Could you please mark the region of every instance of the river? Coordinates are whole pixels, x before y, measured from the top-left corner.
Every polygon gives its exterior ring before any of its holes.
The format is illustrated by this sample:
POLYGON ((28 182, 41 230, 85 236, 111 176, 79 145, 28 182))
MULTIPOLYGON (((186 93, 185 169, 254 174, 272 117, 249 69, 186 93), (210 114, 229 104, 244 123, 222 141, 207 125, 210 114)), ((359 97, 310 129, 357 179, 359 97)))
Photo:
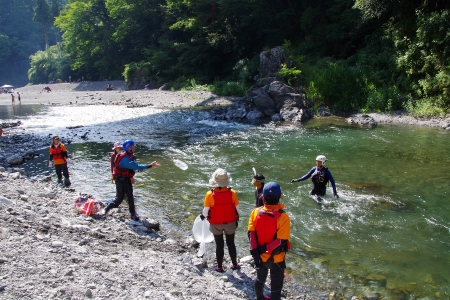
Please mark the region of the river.
MULTIPOLYGON (((139 162, 149 163, 155 160, 162 166, 137 174, 135 189, 137 207, 140 214, 157 220, 175 236, 189 236, 194 219, 201 211, 210 176, 218 166, 224 168, 234 177, 231 185, 237 192, 240 200, 241 220, 237 233, 238 255, 242 257, 249 254, 246 227, 247 218, 254 205, 254 189, 251 183, 254 168, 265 175, 266 181, 278 181, 283 189, 285 208, 291 219, 292 249, 288 255, 288 273, 291 278, 306 282, 318 288, 339 292, 346 297, 361 295, 374 299, 441 299, 450 297, 450 201, 450 186, 448 177, 450 161, 450 132, 434 128, 403 125, 383 125, 369 129, 347 124, 343 118, 333 117, 315 119, 302 125, 246 124, 206 120, 208 112, 200 110, 160 110, 146 107, 131 109, 115 106, 53 107, 45 106, 24 106, 21 112, 6 111, 3 105, 0 109, 0 118, 4 121, 20 119, 26 131, 45 136, 58 134, 68 141, 88 132, 86 141, 67 144, 72 163, 69 167, 73 186, 76 190, 106 200, 114 197, 115 189, 110 179, 109 156, 113 142, 132 138, 137 144, 136 154, 139 162), (326 164, 336 181, 339 199, 334 199, 329 186, 324 204, 319 205, 309 197, 311 182, 290 183, 291 179, 300 177, 311 170, 319 153, 329 158, 326 164), (175 165, 174 160, 182 160, 189 168, 183 171, 175 165), (66 129, 75 126, 83 126, 75 129, 66 129)), ((22 165, 31 176, 54 175, 47 165, 48 149, 40 149, 41 156, 22 165)))

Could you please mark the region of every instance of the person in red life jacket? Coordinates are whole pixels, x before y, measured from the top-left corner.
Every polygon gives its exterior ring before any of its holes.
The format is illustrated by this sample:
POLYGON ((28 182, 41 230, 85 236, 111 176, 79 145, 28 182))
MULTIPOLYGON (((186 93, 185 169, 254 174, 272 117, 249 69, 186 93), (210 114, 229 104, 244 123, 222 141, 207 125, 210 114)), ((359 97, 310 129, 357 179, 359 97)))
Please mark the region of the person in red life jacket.
POLYGON ((219 168, 213 173, 209 182, 214 188, 206 193, 204 200, 204 209, 200 216, 203 221, 206 216, 210 224, 210 231, 213 233, 216 245, 216 254, 217 266, 213 269, 218 272, 224 272, 223 266, 224 254, 224 246, 223 233, 225 233, 225 238, 228 250, 232 263, 231 270, 241 269, 237 262, 237 253, 234 239, 239 217, 239 201, 236 192, 228 186, 232 180, 231 176, 226 170, 219 168))
POLYGON ((263 174, 255 174, 253 177, 252 181, 253 187, 254 185, 256 189, 255 192, 255 197, 256 201, 255 203, 255 207, 259 207, 264 205, 263 200, 263 195, 262 193, 264 185, 264 180, 265 178, 263 174))
POLYGON ((115 159, 116 157, 119 152, 122 151, 122 143, 118 142, 115 142, 113 147, 112 150, 115 151, 111 153, 110 156, 110 168, 112 176, 112 181, 114 181, 114 173, 115 163, 114 165, 115 159))
POLYGON ((275 182, 269 182, 264 185, 263 192, 264 207, 255 208, 251 213, 248 224, 248 231, 250 242, 250 252, 254 259, 255 267, 257 270, 257 276, 254 286, 257 300, 269 299, 274 300, 280 299, 284 281, 284 271, 286 267, 285 258, 288 248, 290 248, 290 218, 284 211, 284 204, 279 203, 282 193, 281 187, 275 182), (271 287, 271 292, 270 297, 264 296, 263 290, 270 269, 271 287))
POLYGON ((142 170, 154 167, 161 166, 155 161, 150 164, 137 164, 134 154, 135 150, 135 143, 131 140, 127 140, 122 145, 123 150, 116 155, 114 163, 114 170, 113 170, 116 187, 116 195, 115 200, 108 204, 103 211, 103 215, 106 216, 109 211, 113 208, 118 208, 124 199, 126 194, 129 206, 130 217, 135 221, 139 221, 139 217, 135 210, 133 191, 134 178, 135 170, 142 170))
POLYGON ((310 195, 325 196, 326 192, 326 187, 328 182, 331 182, 334 197, 339 198, 336 188, 335 182, 330 171, 324 165, 327 160, 324 155, 320 155, 316 157, 316 166, 312 168, 309 172, 300 178, 296 179, 292 179, 291 182, 299 182, 311 178, 313 184, 313 188, 310 193, 310 195))
POLYGON ((69 177, 69 173, 67 165, 68 159, 68 154, 65 145, 60 142, 60 138, 57 136, 53 136, 53 142, 50 146, 50 156, 49 167, 53 167, 54 165, 58 180, 58 185, 63 183, 62 177, 64 176, 64 185, 68 187, 71 183, 69 177))

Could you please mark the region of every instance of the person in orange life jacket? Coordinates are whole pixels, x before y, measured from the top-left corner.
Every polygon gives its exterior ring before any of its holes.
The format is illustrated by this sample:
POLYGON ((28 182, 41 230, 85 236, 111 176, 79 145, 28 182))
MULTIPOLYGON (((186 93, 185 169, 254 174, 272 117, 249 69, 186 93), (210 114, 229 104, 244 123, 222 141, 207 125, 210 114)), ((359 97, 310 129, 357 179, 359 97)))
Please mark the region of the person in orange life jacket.
POLYGON ((118 208, 124 199, 125 195, 127 196, 129 206, 130 218, 136 221, 140 221, 135 209, 133 191, 134 178, 135 170, 142 170, 154 167, 161 166, 155 161, 150 164, 136 164, 136 158, 133 154, 135 150, 135 143, 131 140, 127 140, 122 145, 123 150, 117 154, 114 163, 114 171, 113 169, 116 187, 116 195, 115 200, 108 204, 102 213, 106 216, 109 211, 113 208, 118 208))
POLYGON ((236 192, 232 189, 228 187, 232 180, 231 176, 226 170, 219 168, 213 173, 209 182, 214 188, 206 193, 204 200, 204 206, 203 211, 200 217, 203 221, 206 215, 210 224, 210 231, 213 233, 216 245, 216 254, 217 266, 213 269, 218 272, 224 272, 223 266, 224 254, 224 246, 223 233, 225 233, 225 237, 228 250, 232 263, 231 270, 241 269, 237 262, 237 253, 234 239, 239 217, 239 201, 236 192))
POLYGON ((253 177, 252 181, 253 187, 254 185, 256 189, 255 192, 255 196, 256 202, 255 207, 259 207, 264 205, 263 200, 263 195, 262 193, 264 185, 264 181, 263 181, 265 178, 263 174, 255 174, 253 177))
POLYGON ((112 179, 114 182, 114 169, 115 165, 114 162, 117 155, 121 150, 122 152, 122 143, 118 142, 115 142, 113 147, 112 149, 114 152, 110 154, 110 167, 112 175, 112 179))
POLYGON ((264 207, 255 208, 251 213, 248 224, 248 230, 250 242, 250 252, 254 259, 255 266, 257 270, 257 276, 254 286, 257 300, 270 299, 280 299, 284 280, 284 270, 286 267, 285 258, 288 248, 290 248, 290 217, 283 211, 284 204, 279 203, 282 193, 281 187, 275 182, 269 182, 264 185, 263 192, 264 207), (263 296, 263 290, 270 269, 271 287, 271 297, 263 296))
POLYGON ((310 195, 314 195, 323 196, 326 194, 326 186, 329 180, 331 183, 334 197, 339 198, 336 188, 335 182, 330 171, 324 166, 327 159, 324 155, 320 155, 316 157, 316 166, 312 168, 309 172, 300 178, 296 179, 292 179, 291 182, 297 182, 305 180, 311 177, 313 184, 313 188, 310 193, 310 195))
POLYGON ((64 176, 64 184, 68 187, 71 183, 69 178, 69 174, 67 164, 68 156, 67 151, 65 145, 60 142, 60 138, 57 136, 53 136, 53 142, 50 146, 50 156, 49 167, 52 167, 54 165, 58 180, 58 183, 62 183, 62 176, 64 176))

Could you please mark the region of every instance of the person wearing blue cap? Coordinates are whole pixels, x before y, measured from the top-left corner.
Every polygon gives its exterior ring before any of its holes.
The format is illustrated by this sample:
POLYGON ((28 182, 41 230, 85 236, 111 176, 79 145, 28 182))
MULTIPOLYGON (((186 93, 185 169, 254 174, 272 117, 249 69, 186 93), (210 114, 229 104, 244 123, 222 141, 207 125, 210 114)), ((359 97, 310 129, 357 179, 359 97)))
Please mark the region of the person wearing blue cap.
POLYGON ((286 267, 285 259, 286 253, 290 247, 290 218, 284 211, 284 204, 279 203, 282 193, 281 187, 275 182, 269 182, 264 185, 263 192, 264 207, 255 208, 251 213, 248 224, 248 233, 250 241, 250 252, 253 257, 257 275, 254 286, 257 300, 271 299, 276 300, 280 300, 284 281, 284 271, 286 267), (270 297, 263 295, 263 289, 270 269, 271 287, 271 292, 270 297))
POLYGON ((135 143, 131 140, 127 140, 122 145, 123 150, 116 155, 114 162, 114 168, 113 172, 116 186, 116 196, 115 200, 108 204, 103 211, 104 217, 113 208, 117 208, 121 204, 126 194, 129 206, 130 217, 135 221, 139 221, 139 217, 135 210, 133 191, 134 178, 135 170, 142 170, 154 167, 161 166, 155 161, 150 164, 137 164, 134 154, 135 150, 135 143))

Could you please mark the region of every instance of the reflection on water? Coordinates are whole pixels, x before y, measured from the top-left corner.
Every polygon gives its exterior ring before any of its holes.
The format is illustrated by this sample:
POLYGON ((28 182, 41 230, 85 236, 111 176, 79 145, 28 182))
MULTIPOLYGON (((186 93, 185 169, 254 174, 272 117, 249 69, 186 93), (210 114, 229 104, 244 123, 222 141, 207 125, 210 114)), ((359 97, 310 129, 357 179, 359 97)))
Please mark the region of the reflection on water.
MULTIPOLYGON (((138 162, 147 163, 157 160, 163 166, 137 174, 135 189, 138 213, 160 220, 166 229, 188 234, 195 218, 201 211, 203 198, 208 188, 208 179, 217 167, 224 167, 233 177, 232 186, 238 193, 242 215, 237 235, 239 257, 249 255, 245 221, 253 207, 252 167, 265 175, 267 181, 278 181, 284 191, 286 210, 292 218, 292 240, 293 248, 288 257, 289 274, 293 278, 310 281, 311 285, 339 291, 345 296, 360 294, 369 297, 377 293, 386 298, 450 298, 449 272, 450 263, 448 259, 450 218, 448 172, 450 143, 448 133, 437 129, 405 126, 379 126, 372 129, 363 129, 346 124, 342 119, 333 118, 314 120, 302 126, 284 125, 280 126, 241 124, 204 120, 208 113, 200 110, 184 111, 165 111, 148 108, 132 109, 104 106, 98 116, 82 109, 59 111, 53 107, 30 120, 25 118, 24 126, 43 134, 62 131, 68 136, 75 133, 65 127, 83 124, 82 133, 90 129, 89 140, 83 143, 73 143, 67 147, 73 164, 69 166, 73 185, 78 191, 92 194, 99 199, 111 199, 115 193, 109 172, 109 153, 114 141, 132 138, 136 141, 138 162), (319 205, 309 197, 311 182, 290 183, 290 179, 300 177, 312 167, 317 154, 325 154, 328 159, 327 165, 335 178, 340 199, 333 199, 330 186, 324 204, 319 205), (177 167, 177 160, 184 162, 189 167, 184 170, 177 167), (60 127, 56 121, 62 118, 64 122, 60 127)), ((48 149, 42 149, 42 156, 24 166, 32 175, 51 174, 46 166, 48 149)))

